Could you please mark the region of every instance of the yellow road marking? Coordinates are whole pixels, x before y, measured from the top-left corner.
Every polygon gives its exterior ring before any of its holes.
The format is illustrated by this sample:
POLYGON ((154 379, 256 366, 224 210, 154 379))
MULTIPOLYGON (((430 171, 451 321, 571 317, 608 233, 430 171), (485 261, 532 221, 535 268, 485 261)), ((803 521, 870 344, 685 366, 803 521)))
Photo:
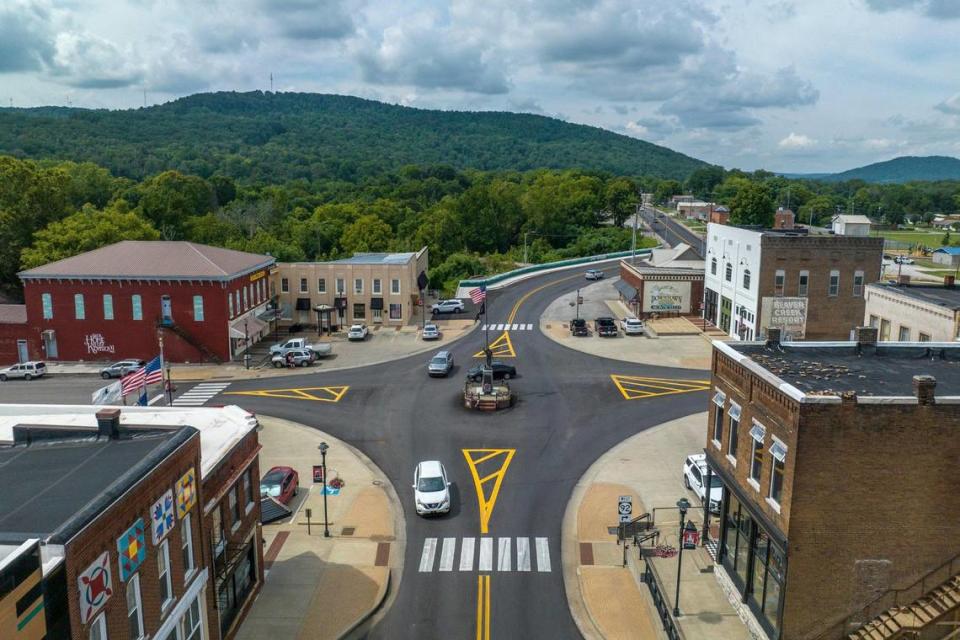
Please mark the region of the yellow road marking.
POLYGON ((350 386, 327 386, 325 387, 315 387, 259 390, 226 392, 223 395, 237 395, 261 397, 304 400, 335 403, 341 401, 350 386))
MULTIPOLYGON (((508 332, 504 331, 498 338, 489 345, 493 356, 499 358, 516 357, 516 353, 508 332)), ((485 357, 485 353, 481 351, 472 356, 476 358, 481 358, 485 357)))
POLYGON ((477 494, 481 526, 481 533, 488 534, 488 525, 507 469, 515 453, 515 449, 462 449, 472 476, 477 494), (479 464, 488 461, 501 454, 503 459, 498 469, 481 479, 477 468, 479 464), (489 495, 485 495, 484 485, 493 480, 493 485, 489 495), (475 459, 474 454, 479 454, 475 459))
POLYGON ((478 580, 477 605, 476 626, 476 640, 489 640, 490 636, 490 575, 479 575, 478 580))
POLYGON ((490 640, 490 618, 491 614, 490 595, 490 586, 491 576, 489 575, 484 576, 486 605, 485 609, 485 629, 484 640, 490 640))
POLYGON ((507 323, 512 324, 521 305, 532 295, 550 286, 569 280, 580 277, 579 273, 578 275, 570 276, 549 282, 533 289, 522 296, 514 305, 508 318, 507 323))
POLYGON ((483 617, 484 603, 483 594, 484 576, 478 575, 477 607, 476 622, 476 640, 483 640, 483 625, 484 615, 483 617))
POLYGON ((667 395, 702 391, 710 389, 710 380, 695 380, 660 378, 617 375, 611 375, 610 377, 621 394, 626 400, 630 400, 662 396, 667 395))

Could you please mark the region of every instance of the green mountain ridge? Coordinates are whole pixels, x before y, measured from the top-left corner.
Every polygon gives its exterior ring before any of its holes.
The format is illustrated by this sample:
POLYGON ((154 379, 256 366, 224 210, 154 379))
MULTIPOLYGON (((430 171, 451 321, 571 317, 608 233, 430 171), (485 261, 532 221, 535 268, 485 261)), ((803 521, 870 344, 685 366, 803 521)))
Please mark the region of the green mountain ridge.
POLYGON ((219 173, 245 182, 280 183, 292 180, 339 179, 353 181, 411 164, 443 164, 459 169, 524 171, 539 168, 592 170, 619 175, 646 175, 680 179, 709 164, 663 147, 603 129, 533 114, 427 110, 388 104, 350 96, 300 93, 257 93, 224 92, 197 94, 156 106, 125 110, 98 110, 60 107, 0 108, 0 153, 18 157, 96 162, 121 176, 138 179, 170 168, 206 177, 219 173))
POLYGON ((960 180, 960 159, 946 156, 903 156, 886 161, 879 162, 837 173, 787 173, 779 174, 788 178, 818 180, 828 182, 840 182, 858 180, 870 183, 885 183, 889 184, 922 181, 960 180))

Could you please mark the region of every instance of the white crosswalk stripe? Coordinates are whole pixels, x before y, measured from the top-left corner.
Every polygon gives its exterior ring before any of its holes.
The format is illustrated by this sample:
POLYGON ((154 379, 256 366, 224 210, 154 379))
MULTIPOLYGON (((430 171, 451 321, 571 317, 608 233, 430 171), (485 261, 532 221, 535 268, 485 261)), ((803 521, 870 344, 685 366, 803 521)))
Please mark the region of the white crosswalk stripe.
POLYGON ((516 537, 513 544, 514 538, 483 536, 478 539, 473 537, 461 537, 458 550, 456 537, 433 538, 424 538, 418 572, 495 572, 531 572, 535 563, 535 571, 541 573, 552 571, 549 544, 549 539, 545 537, 533 537, 535 553, 532 560, 531 547, 531 537, 516 537))
POLYGON ((224 383, 201 383, 190 389, 174 399, 173 406, 201 406, 223 391, 230 386, 230 382, 224 383))
POLYGON ((532 331, 535 326, 531 323, 491 323, 482 325, 481 329, 484 331, 532 331))

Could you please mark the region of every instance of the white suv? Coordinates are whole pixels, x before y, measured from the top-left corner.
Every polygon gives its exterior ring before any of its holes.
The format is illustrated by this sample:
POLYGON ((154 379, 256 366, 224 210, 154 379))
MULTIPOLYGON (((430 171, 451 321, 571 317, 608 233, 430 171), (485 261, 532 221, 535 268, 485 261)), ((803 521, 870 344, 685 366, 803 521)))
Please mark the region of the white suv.
POLYGON ((622 325, 625 335, 643 335, 645 329, 643 321, 633 317, 627 317, 622 320, 622 325))
POLYGON ((414 492, 416 511, 418 515, 444 514, 450 512, 450 501, 449 482, 443 465, 438 461, 425 461, 418 464, 415 471, 413 488, 414 492))
POLYGON ((15 378, 21 378, 28 381, 32 379, 44 376, 46 372, 46 367, 44 362, 36 361, 31 361, 10 366, 6 368, 0 369, 0 381, 4 381, 15 378))
POLYGON ((465 306, 462 301, 455 299, 443 300, 432 305, 431 309, 433 314, 452 313, 460 313, 465 310, 465 306))
MULTIPOLYGON (((693 491, 700 499, 702 504, 705 498, 705 486, 708 467, 705 454, 688 455, 683 465, 684 484, 686 488, 693 491)), ((710 510, 714 513, 719 513, 723 494, 723 488, 719 477, 714 473, 711 480, 710 501, 710 510)))

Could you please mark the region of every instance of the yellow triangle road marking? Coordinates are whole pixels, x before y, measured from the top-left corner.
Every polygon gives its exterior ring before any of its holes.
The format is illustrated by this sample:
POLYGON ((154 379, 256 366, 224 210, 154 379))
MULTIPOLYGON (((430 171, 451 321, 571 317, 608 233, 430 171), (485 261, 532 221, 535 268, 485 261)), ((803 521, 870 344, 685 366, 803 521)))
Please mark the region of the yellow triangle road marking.
POLYGON ((223 395, 237 395, 274 398, 304 400, 335 403, 341 401, 350 386, 327 386, 320 387, 273 389, 227 392, 223 395))
POLYGON ((611 375, 611 379, 623 397, 628 400, 656 397, 673 394, 694 392, 708 390, 710 386, 710 380, 694 380, 615 375, 611 375))
MULTIPOLYGON (((508 331, 504 331, 497 339, 490 343, 489 347, 494 357, 503 358, 516 357, 516 353, 512 344, 508 331)), ((482 358, 486 356, 482 350, 472 356, 476 358, 482 358)))
POLYGON ((515 453, 515 449, 462 449, 473 479, 477 495, 480 514, 481 533, 488 534, 488 525, 507 469, 515 453), (478 470, 479 465, 484 465, 485 476, 481 478, 478 470))

